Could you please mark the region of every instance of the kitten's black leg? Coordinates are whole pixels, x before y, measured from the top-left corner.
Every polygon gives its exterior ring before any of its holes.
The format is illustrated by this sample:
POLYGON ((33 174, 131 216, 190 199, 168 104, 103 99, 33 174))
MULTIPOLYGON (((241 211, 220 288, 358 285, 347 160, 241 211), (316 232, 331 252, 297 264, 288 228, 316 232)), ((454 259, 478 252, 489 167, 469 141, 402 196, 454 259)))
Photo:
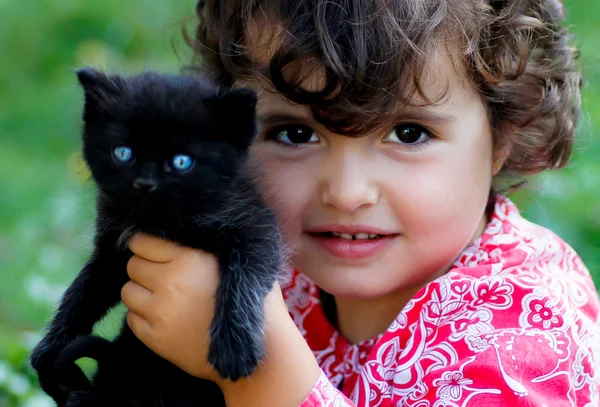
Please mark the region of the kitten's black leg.
POLYGON ((118 232, 100 234, 96 241, 96 249, 91 259, 81 271, 66 291, 44 337, 32 352, 31 363, 38 374, 42 389, 52 397, 60 407, 66 402, 67 393, 62 390, 57 380, 54 363, 59 353, 66 344, 81 334, 90 334, 95 323, 105 315, 107 311, 119 301, 121 289, 128 279, 126 271, 126 265, 131 253, 127 250, 118 252, 115 245, 119 236, 118 232))
POLYGON ((88 390, 89 391, 74 391, 69 394, 65 407, 101 407, 106 405, 94 395, 94 393, 88 390))
POLYGON ((216 296, 215 313, 210 332, 211 338, 208 360, 220 375, 233 381, 250 375, 264 356, 263 325, 264 299, 271 290, 279 272, 279 254, 277 245, 267 239, 253 245, 249 244, 245 247, 238 246, 229 250, 227 258, 220 260, 221 268, 221 280, 216 296))
POLYGON ((62 391, 67 392, 71 391, 73 389, 82 390, 86 390, 92 387, 90 381, 80 367, 74 363, 71 363, 71 365, 60 369, 60 372, 57 372, 61 388, 62 391))

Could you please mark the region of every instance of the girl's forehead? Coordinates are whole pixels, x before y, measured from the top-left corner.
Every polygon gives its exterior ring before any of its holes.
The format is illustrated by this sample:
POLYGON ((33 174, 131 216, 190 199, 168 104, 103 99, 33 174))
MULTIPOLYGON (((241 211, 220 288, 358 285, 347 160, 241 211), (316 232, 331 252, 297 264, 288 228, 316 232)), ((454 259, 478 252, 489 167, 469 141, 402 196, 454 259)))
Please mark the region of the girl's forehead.
MULTIPOLYGON (((432 50, 426 69, 420 80, 421 89, 426 99, 416 92, 412 95, 410 108, 414 111, 420 108, 426 107, 430 110, 444 111, 463 100, 468 99, 482 104, 478 92, 471 84, 467 77, 465 72, 458 67, 452 57, 446 51, 432 50)), ((263 77, 257 77, 237 81, 237 86, 246 86, 255 90, 259 96, 258 109, 260 113, 273 108, 300 111, 308 114, 309 109, 305 106, 295 104, 276 91, 270 82, 263 77)), ((325 83, 325 70, 313 60, 295 62, 296 66, 292 66, 291 70, 300 70, 302 75, 306 79, 299 85, 302 89, 313 92, 321 90, 325 83)), ((399 102, 397 110, 404 110, 409 108, 399 102)), ((389 92, 402 93, 402 89, 388 89, 389 92)), ((269 53, 263 45, 260 52, 269 53)))

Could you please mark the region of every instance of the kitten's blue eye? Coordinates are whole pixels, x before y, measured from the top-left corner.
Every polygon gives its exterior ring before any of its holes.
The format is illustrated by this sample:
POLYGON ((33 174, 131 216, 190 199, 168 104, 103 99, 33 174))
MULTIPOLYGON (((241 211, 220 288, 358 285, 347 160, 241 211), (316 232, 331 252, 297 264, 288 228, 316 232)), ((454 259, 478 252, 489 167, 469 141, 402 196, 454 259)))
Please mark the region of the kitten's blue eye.
POLYGON ((192 158, 186 155, 177 155, 173 158, 172 163, 172 165, 175 170, 181 171, 185 171, 191 168, 193 164, 193 162, 192 158))
POLYGON ((133 157, 133 154, 131 149, 127 147, 123 146, 119 146, 121 147, 116 147, 113 152, 113 155, 116 161, 122 163, 126 163, 131 161, 133 157))

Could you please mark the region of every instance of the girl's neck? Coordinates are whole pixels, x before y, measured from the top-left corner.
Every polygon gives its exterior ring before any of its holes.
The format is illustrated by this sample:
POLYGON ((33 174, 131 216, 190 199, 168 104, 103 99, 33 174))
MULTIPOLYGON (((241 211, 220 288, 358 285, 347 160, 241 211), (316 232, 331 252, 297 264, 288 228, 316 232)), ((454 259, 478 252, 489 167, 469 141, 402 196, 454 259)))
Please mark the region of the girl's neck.
POLYGON ((366 299, 343 297, 335 297, 335 303, 337 318, 337 328, 341 335, 347 339, 352 345, 373 338, 382 333, 385 332, 406 304, 416 293, 421 286, 419 285, 411 289, 393 293, 384 297, 380 297, 371 299, 366 299))

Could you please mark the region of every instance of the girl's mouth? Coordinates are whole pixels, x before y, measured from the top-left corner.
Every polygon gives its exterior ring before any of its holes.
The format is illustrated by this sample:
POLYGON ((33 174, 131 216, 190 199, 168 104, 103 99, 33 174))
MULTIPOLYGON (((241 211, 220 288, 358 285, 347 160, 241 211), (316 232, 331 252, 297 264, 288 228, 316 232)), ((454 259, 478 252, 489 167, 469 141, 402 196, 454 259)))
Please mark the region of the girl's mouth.
POLYGON ((345 259, 363 259, 368 258, 380 253, 394 241, 400 235, 396 233, 377 233, 379 230, 366 230, 354 231, 353 228, 334 228, 337 229, 347 229, 343 231, 312 231, 307 234, 318 247, 334 257, 345 259))

